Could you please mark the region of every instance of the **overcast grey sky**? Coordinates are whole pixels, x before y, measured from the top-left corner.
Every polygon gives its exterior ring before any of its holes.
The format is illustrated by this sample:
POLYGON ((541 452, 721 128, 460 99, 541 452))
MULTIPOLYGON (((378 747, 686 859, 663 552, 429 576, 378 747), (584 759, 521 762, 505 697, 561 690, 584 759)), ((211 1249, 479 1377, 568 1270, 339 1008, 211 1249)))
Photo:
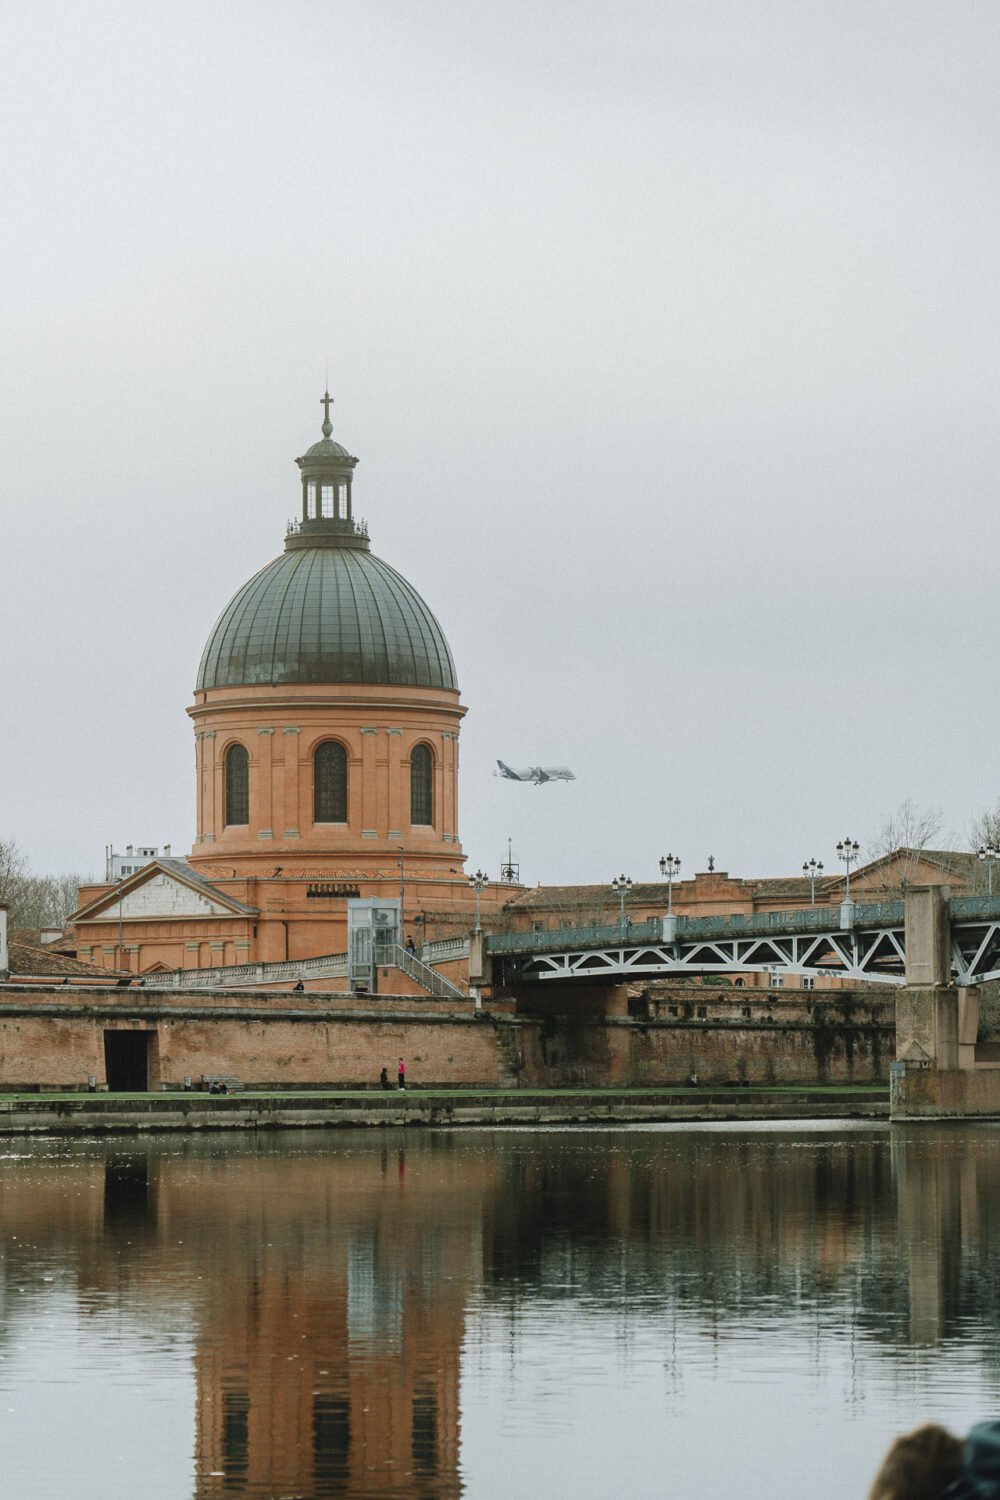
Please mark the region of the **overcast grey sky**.
POLYGON ((186 715, 202 645, 235 588, 279 551, 299 494, 293 458, 318 436, 327 364, 336 434, 359 458, 355 508, 369 520, 374 548, 421 590, 451 640, 463 694, 462 836, 470 867, 496 872, 509 834, 529 882, 653 877, 662 852, 743 875, 794 873, 809 856, 835 867, 838 837, 865 838, 903 797, 940 805, 955 834, 999 795, 1000 702, 991 593, 998 524, 998 87, 1000 8, 992 1, 615 0, 420 0, 169 0, 37 0, 0 11, 0 265, 3 696, 0 832, 17 836, 39 870, 100 868, 106 842, 192 843, 194 738, 186 715), (493 780, 494 760, 570 763, 579 781, 540 789, 493 780))

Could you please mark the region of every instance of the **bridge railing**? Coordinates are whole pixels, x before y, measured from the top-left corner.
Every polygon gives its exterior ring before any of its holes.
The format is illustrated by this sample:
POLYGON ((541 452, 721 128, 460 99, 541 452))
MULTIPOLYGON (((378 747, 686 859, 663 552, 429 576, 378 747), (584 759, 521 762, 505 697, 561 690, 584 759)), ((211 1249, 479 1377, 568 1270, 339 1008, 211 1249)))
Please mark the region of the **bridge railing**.
MULTIPOLYGON (((687 939, 724 933, 728 935, 739 934, 755 935, 776 932, 805 932, 837 929, 840 924, 840 906, 826 906, 764 913, 732 914, 700 918, 679 918, 677 931, 687 939)), ((854 904, 852 927, 900 926, 904 919, 904 905, 902 901, 893 902, 854 904)))
MULTIPOLYGON (((739 936, 766 936, 770 934, 832 931, 840 927, 840 909, 837 905, 764 913, 736 913, 696 918, 681 916, 676 918, 676 938, 681 941, 739 936)), ((662 918, 653 918, 641 923, 633 923, 624 929, 618 924, 562 927, 539 931, 489 935, 487 939, 488 952, 496 955, 545 952, 571 948, 593 948, 663 942, 662 918)), ((905 918, 903 901, 855 904, 852 922, 854 928, 901 927, 905 918)), ((997 911, 1000 915, 1000 902, 996 902, 997 911)))
POLYGON ((979 919, 988 920, 1000 920, 1000 897, 952 897, 949 903, 952 921, 967 921, 979 919))
POLYGON ((662 919, 654 918, 641 923, 621 924, 592 924, 580 927, 564 927, 530 932, 487 935, 488 952, 498 954, 548 951, 554 948, 571 947, 594 947, 662 941, 662 919))

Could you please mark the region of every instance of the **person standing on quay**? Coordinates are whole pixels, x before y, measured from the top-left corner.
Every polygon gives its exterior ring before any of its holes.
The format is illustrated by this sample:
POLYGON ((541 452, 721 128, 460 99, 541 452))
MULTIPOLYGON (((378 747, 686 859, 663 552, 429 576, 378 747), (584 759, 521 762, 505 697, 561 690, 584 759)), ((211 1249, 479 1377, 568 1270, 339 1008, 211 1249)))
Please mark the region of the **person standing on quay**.
POLYGON ((406 1083, 406 1065, 404 1060, 401 1056, 398 1061, 398 1088, 405 1091, 406 1083))

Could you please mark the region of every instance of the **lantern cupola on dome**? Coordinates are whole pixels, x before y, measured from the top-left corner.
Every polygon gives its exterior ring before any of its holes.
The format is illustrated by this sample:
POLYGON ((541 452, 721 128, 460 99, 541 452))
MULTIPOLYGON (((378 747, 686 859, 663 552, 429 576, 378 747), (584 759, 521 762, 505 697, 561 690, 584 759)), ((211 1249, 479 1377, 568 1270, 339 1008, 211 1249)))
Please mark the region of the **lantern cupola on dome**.
POLYGON ((353 472, 358 462, 343 445, 333 440, 330 416, 331 398, 327 390, 320 402, 324 406, 323 437, 296 460, 302 476, 301 519, 290 525, 286 539, 286 550, 325 545, 368 549, 367 527, 354 521, 352 501, 353 472))

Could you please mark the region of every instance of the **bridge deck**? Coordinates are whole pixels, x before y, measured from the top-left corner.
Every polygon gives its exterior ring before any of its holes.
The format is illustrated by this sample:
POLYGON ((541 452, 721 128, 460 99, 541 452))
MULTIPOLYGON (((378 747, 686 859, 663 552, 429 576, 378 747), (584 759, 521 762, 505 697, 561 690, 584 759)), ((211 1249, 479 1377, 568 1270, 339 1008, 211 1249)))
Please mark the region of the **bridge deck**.
MULTIPOLYGON (((701 918, 665 917, 643 922, 488 935, 487 950, 492 959, 514 963, 520 979, 531 980, 782 971, 804 974, 834 974, 860 982, 902 985, 905 972, 905 905, 900 901, 755 914, 732 914, 701 918)), ((953 974, 960 985, 1000 976, 1000 898, 953 898, 949 904, 953 974)))

